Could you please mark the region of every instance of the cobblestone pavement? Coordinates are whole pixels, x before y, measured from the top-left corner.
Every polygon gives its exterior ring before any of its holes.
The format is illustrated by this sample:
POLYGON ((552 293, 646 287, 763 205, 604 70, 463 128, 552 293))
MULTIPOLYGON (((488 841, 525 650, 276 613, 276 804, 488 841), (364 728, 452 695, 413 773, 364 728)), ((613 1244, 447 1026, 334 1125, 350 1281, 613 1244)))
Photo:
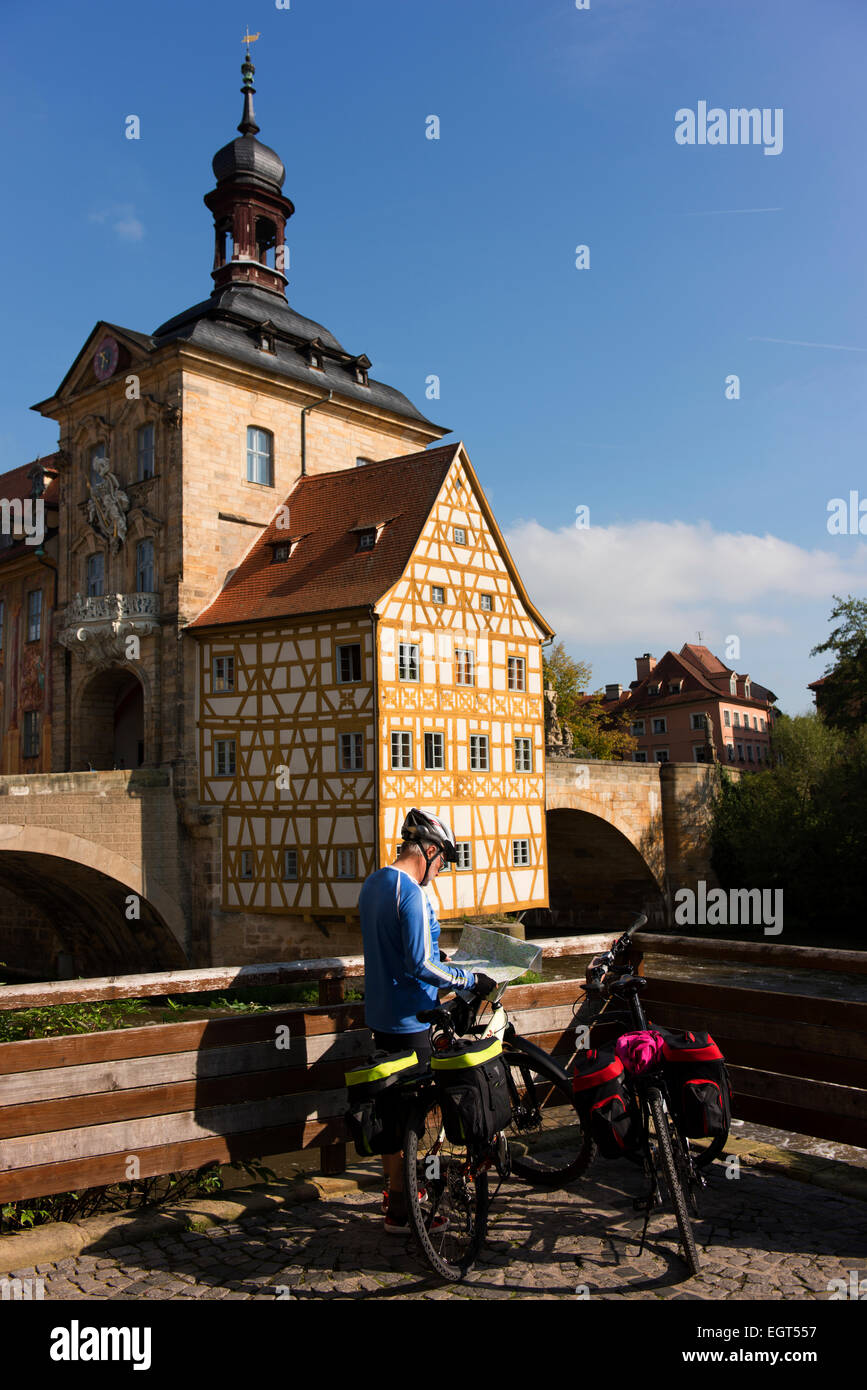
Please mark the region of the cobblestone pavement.
POLYGON ((690 1279, 678 1254, 675 1218, 664 1209, 653 1214, 645 1252, 637 1255, 641 1221, 632 1210, 631 1197, 638 1194, 642 1174, 625 1165, 597 1163, 591 1180, 552 1194, 512 1182, 504 1184, 492 1208, 489 1239, 478 1265, 461 1285, 443 1285, 426 1269, 410 1240, 384 1236, 379 1193, 358 1191, 334 1199, 293 1206, 200 1233, 184 1233, 10 1273, 21 1278, 43 1277, 46 1299, 174 1300, 207 1299, 453 1298, 750 1299, 828 1299, 830 1279, 848 1280, 852 1269, 867 1278, 867 1203, 772 1174, 742 1169, 739 1180, 727 1180, 722 1164, 713 1165, 696 1232, 703 1261, 700 1275, 690 1279))

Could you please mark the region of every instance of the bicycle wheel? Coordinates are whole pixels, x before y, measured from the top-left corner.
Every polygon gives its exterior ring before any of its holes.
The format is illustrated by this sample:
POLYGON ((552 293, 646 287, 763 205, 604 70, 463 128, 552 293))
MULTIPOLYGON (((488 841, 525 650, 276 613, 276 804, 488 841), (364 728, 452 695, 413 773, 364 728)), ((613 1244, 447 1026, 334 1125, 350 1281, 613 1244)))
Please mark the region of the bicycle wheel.
POLYGON ((663 1108, 662 1096, 658 1089, 651 1087, 647 1093, 647 1102, 652 1117, 662 1170, 674 1205, 677 1224, 686 1263, 692 1275, 698 1273, 700 1264, 692 1226, 681 1181, 674 1156, 668 1118, 663 1108))
POLYGON ((574 1104, 572 1089, 541 1062, 518 1051, 507 1050, 502 1054, 508 1070, 512 1116, 510 1125, 505 1132, 509 1145, 512 1174, 529 1183, 546 1187, 559 1187, 573 1181, 585 1172, 596 1155, 596 1147, 582 1125, 574 1104))
POLYGON ((446 1138, 439 1099, 432 1093, 419 1101, 410 1114, 404 1146, 404 1182, 409 1225, 427 1262, 443 1279, 454 1282, 463 1278, 473 1264, 486 1237, 489 1200, 487 1171, 474 1171, 476 1164, 466 1148, 452 1143, 446 1138))

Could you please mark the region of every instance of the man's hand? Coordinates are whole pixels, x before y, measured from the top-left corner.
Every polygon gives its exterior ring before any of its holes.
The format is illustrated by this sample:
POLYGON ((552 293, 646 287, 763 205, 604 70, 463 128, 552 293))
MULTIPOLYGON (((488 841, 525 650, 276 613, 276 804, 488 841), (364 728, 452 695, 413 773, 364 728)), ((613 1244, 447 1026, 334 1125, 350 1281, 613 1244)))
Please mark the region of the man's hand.
POLYGON ((482 973, 475 972, 475 982, 472 988, 473 993, 486 1000, 494 991, 498 987, 497 982, 490 977, 482 973))

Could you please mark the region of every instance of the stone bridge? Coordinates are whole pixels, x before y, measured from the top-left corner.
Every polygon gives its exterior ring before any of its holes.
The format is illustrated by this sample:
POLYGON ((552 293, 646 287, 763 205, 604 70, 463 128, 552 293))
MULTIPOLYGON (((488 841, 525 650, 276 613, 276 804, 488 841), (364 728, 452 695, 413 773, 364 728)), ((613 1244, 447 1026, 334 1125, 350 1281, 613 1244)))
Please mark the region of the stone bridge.
POLYGON ((39 978, 184 968, 191 963, 188 927, 189 873, 182 870, 181 836, 169 769, 1 776, 0 781, 0 960, 9 964, 11 976, 19 962, 39 978))
MULTIPOLYGON (((644 910, 659 924, 670 920, 670 906, 675 889, 694 886, 699 879, 717 883, 710 864, 709 828, 711 807, 719 773, 712 765, 678 763, 646 764, 548 757, 546 769, 550 914, 547 925, 606 930, 624 923, 630 912, 644 910)), ((545 914, 527 915, 528 925, 546 926, 545 914)))
MULTIPOLYGON (((179 817, 170 768, 0 776, 0 957, 10 978, 21 968, 38 978, 142 972, 215 963, 209 943, 194 938, 197 892, 207 892, 207 866, 196 860, 195 836, 179 817)), ((708 818, 717 773, 711 766, 680 764, 643 764, 547 759, 547 813, 550 910, 525 915, 529 931, 604 930, 624 924, 630 913, 644 908, 658 923, 668 920, 672 891, 713 877, 709 862, 708 818)))

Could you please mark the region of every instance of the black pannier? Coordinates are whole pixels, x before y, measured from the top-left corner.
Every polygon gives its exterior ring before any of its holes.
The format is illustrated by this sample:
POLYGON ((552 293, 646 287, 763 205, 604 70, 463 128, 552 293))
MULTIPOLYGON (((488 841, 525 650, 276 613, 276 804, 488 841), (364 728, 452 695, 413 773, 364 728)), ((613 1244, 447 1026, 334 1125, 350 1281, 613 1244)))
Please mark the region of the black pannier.
POLYGON ((576 1107, 583 1125, 589 1132, 604 1157, 615 1158, 633 1150, 639 1144, 641 1132, 639 1113, 621 1060, 611 1051, 590 1049, 576 1059, 573 1075, 573 1089, 576 1107))
POLYGON ((689 1138, 724 1137, 728 1134, 731 1118, 731 1087, 723 1055, 709 1033, 659 1029, 663 1036, 662 1064, 676 1118, 683 1133, 689 1138))
POLYGON ((345 1120, 359 1157, 399 1152, 402 1147, 407 1107, 403 1100, 399 1085, 419 1064, 416 1052, 412 1050, 401 1053, 374 1052, 365 1062, 345 1074, 348 1102, 345 1120))
POLYGON ((433 1053, 431 1066, 439 1091, 446 1136, 451 1143, 474 1148, 491 1142, 497 1133, 507 1128, 511 1120, 511 1108, 506 1071, 500 1039, 493 1037, 477 1039, 460 1039, 448 1049, 433 1053))

